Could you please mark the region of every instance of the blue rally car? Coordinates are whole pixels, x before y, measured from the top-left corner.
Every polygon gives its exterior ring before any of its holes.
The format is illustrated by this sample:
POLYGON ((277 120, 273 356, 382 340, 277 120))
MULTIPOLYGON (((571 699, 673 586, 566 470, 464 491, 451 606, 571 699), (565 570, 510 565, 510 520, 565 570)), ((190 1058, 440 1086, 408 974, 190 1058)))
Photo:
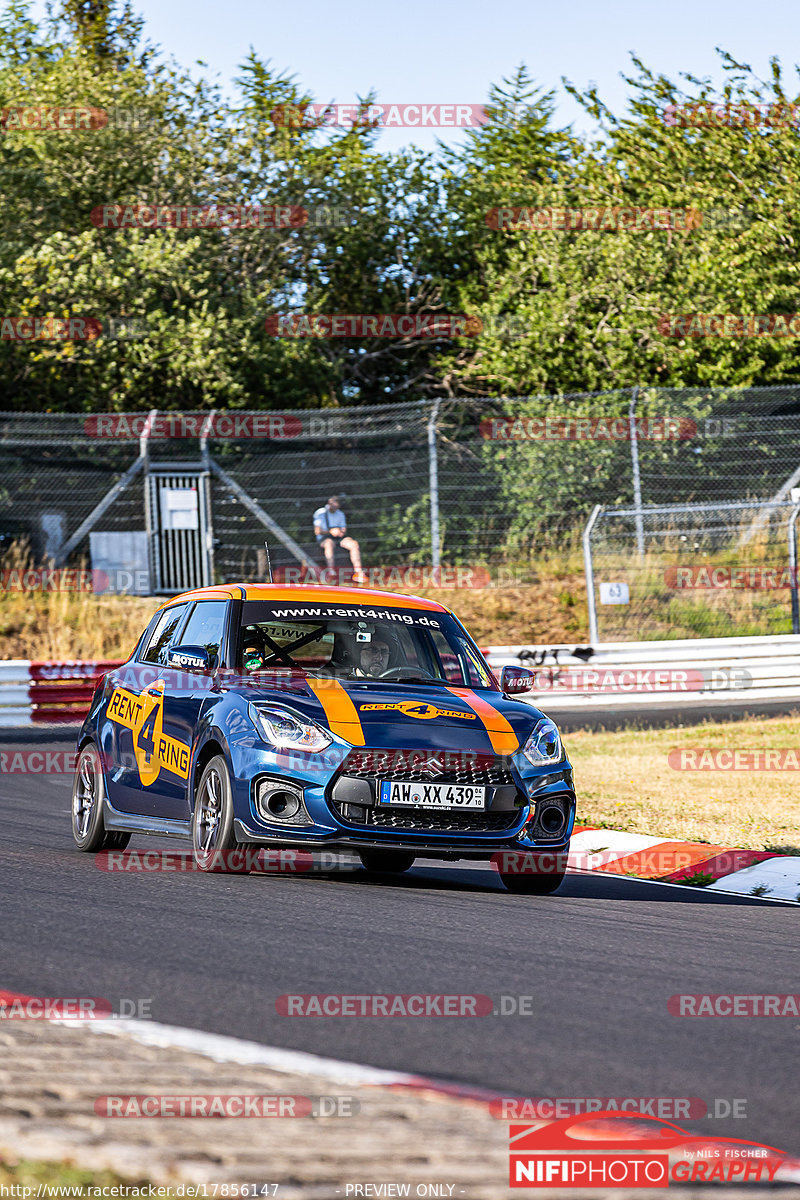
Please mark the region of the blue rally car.
POLYGON ((155 614, 128 661, 100 679, 80 734, 72 803, 73 838, 81 851, 123 850, 134 832, 189 838, 200 869, 225 870, 259 847, 357 852, 368 871, 405 871, 417 857, 493 861, 509 891, 538 894, 553 892, 563 879, 575 811, 573 779, 556 724, 537 709, 510 696, 529 690, 533 677, 522 668, 505 667, 498 682, 473 640, 449 609, 431 600, 376 591, 250 584, 207 588, 172 598, 155 614))

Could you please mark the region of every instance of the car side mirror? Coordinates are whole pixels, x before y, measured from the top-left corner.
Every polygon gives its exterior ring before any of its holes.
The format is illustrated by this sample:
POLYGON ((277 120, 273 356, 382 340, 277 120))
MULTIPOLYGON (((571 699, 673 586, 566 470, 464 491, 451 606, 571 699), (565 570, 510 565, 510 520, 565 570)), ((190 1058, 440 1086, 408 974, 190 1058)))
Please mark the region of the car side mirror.
POLYGON ((508 696, 527 692, 533 689, 535 681, 535 677, 533 673, 525 668, 513 666, 504 666, 501 671, 500 681, 501 691, 508 696))
POLYGON ((208 672, 210 668, 210 661, 207 649, 203 646, 191 645, 183 645, 170 649, 168 655, 168 666, 191 671, 208 672))

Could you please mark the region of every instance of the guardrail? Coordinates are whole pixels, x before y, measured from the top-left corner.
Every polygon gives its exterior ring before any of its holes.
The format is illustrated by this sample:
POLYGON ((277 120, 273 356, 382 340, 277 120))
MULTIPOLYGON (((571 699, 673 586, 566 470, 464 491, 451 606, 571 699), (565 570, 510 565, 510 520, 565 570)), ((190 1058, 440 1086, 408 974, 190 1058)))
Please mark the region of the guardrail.
POLYGON ((35 723, 52 724, 80 724, 88 710, 97 678, 120 663, 116 661, 75 661, 57 662, 18 660, 0 661, 0 727, 22 726, 35 723))
POLYGON ((596 646, 570 645, 490 647, 486 653, 490 665, 498 672, 505 665, 526 666, 536 674, 536 687, 522 698, 534 703, 545 700, 561 708, 597 707, 598 702, 613 708, 715 701, 745 702, 765 700, 800 699, 800 635, 784 635, 638 642, 603 643, 596 646))
MULTIPOLYGON (((536 687, 521 698, 536 705, 547 702, 557 708, 606 707, 643 707, 651 704, 686 705, 696 701, 724 701, 797 700, 800 707, 800 636, 796 635, 612 643, 597 646, 571 645, 487 647, 484 652, 491 666, 498 672, 503 665, 524 665, 536 674, 536 687)), ((88 709, 98 676, 120 665, 119 661, 32 662, 27 660, 0 661, 0 728, 37 723, 80 723, 88 709)))

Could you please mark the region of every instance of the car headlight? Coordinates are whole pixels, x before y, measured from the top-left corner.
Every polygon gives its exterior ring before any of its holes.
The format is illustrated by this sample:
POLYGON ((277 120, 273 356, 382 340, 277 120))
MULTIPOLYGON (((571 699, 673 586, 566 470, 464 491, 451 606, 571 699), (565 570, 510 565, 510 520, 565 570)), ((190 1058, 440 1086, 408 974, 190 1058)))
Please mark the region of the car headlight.
POLYGON ((332 742, 330 735, 314 722, 301 717, 290 710, 275 706, 257 706, 251 703, 249 707, 250 716, 265 741, 278 748, 290 748, 313 752, 318 752, 327 748, 332 742))
POLYGON ((527 759, 536 766, 546 763, 554 763, 560 761, 563 756, 563 751, 559 731, 554 721, 548 718, 544 718, 537 723, 524 745, 523 752, 527 759))

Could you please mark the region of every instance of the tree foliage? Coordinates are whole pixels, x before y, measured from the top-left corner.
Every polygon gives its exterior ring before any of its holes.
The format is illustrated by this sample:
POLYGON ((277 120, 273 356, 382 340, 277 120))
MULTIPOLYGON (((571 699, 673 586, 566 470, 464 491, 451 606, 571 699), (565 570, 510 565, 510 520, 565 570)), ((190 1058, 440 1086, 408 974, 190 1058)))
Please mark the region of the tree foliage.
MULTIPOLYGON (((538 88, 523 66, 490 91, 487 122, 438 154, 382 151, 379 131, 365 124, 337 130, 278 118, 312 99, 299 84, 250 51, 231 99, 220 87, 167 59, 144 40, 143 24, 130 7, 107 0, 69 0, 38 25, 24 0, 12 0, 0 22, 0 194, 7 233, 0 246, 0 317, 95 317, 105 334, 90 340, 0 340, 3 407, 36 410, 329 406, 468 394, 491 397, 649 386, 732 386, 800 381, 793 338, 667 337, 658 323, 663 314, 793 313, 798 304, 798 215, 793 203, 800 167, 798 119, 718 124, 669 117, 677 111, 703 115, 717 101, 708 82, 688 76, 676 84, 633 58, 628 110, 614 115, 592 89, 582 94, 566 83, 598 128, 590 139, 557 126, 553 95, 538 88), (482 316, 482 332, 458 339, 278 338, 266 332, 266 317, 282 313, 468 313, 482 316), (115 205, 304 207, 310 219, 286 228, 102 228, 92 219, 93 210, 115 205), (675 209, 701 212, 704 220, 691 228, 573 231, 492 224, 491 211, 500 209, 675 209), (104 125, 70 131, 21 127, 13 113, 82 107, 109 114, 104 125), (108 321, 134 321, 135 337, 107 337, 108 321)), ((732 108, 790 113, 796 99, 776 59, 767 82, 725 54, 723 100, 732 108)))

